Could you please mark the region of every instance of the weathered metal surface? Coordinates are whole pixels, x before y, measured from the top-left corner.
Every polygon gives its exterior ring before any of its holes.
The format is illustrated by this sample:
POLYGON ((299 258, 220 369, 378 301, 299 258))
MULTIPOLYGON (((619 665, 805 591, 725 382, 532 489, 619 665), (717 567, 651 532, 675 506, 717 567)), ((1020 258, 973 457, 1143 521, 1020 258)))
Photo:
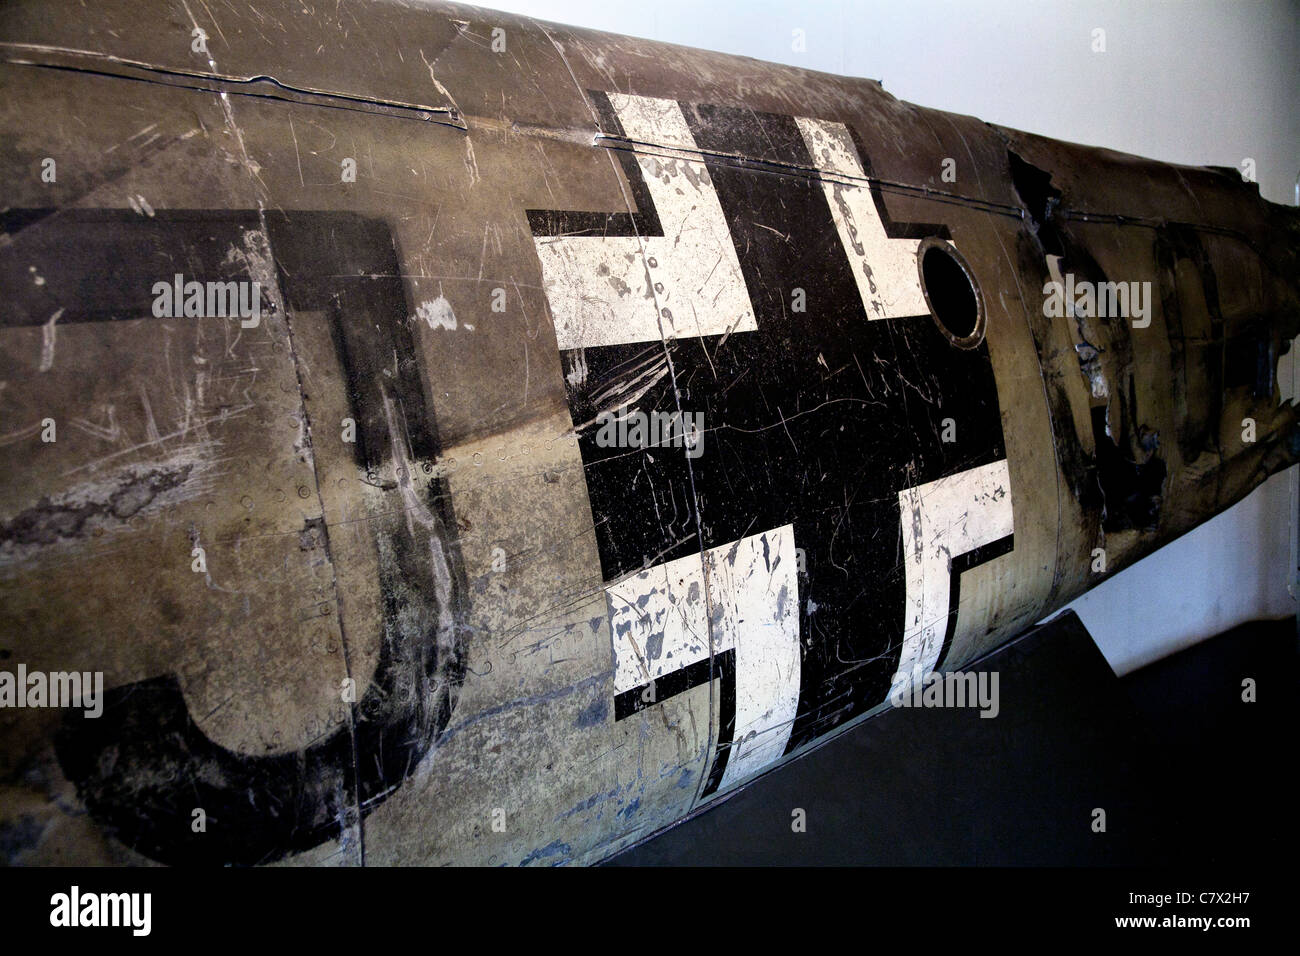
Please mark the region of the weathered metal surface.
POLYGON ((0 830, 8 859, 25 862, 561 863, 597 861, 888 705, 889 691, 934 668, 953 669, 1007 640, 1096 581, 1097 548, 1112 572, 1224 509, 1295 457, 1295 412, 1277 398, 1276 360, 1299 330, 1296 212, 1266 203, 1232 171, 1179 167, 1052 141, 896 101, 875 83, 545 24, 465 7, 259 3, 256 10, 180 0, 165 3, 7 4, 0 13, 0 145, 5 231, 0 241, 0 671, 104 673, 103 714, 41 706, 0 707, 0 830), (1051 308, 1051 283, 1140 283, 1125 315, 1051 308), (188 281, 254 283, 258 315, 183 308, 188 281))

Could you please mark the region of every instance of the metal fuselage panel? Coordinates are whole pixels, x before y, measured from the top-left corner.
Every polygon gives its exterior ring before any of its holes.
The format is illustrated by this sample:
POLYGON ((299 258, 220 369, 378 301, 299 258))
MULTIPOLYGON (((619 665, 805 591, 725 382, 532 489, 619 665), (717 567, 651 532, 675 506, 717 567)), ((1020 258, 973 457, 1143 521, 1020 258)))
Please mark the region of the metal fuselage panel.
POLYGON ((0 162, 6 183, 0 257, 0 818, 17 862, 553 864, 596 861, 665 827, 881 708, 927 674, 969 664, 1100 580, 1226 508, 1295 458, 1295 412, 1279 398, 1275 367, 1297 328, 1297 219, 1229 171, 1174 166, 1040 138, 899 102, 873 83, 451 6, 320 9, 274 2, 244 14, 178 3, 10 4, 0 15, 0 162), (31 675, 102 675, 101 714, 34 695, 31 675), (965 296, 975 311, 969 329, 943 321, 965 296))

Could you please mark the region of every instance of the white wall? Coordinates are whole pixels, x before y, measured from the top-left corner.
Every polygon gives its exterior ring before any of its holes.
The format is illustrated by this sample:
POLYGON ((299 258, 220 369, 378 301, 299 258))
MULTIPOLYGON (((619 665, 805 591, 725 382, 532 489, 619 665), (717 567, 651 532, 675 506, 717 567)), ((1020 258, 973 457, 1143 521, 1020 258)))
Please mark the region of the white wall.
MULTIPOLYGON (((659 0, 649 3, 614 0, 489 0, 495 7, 544 19, 881 80, 900 99, 1054 137, 1180 163, 1237 166, 1252 157, 1263 196, 1291 204, 1300 163, 1300 1, 1042 2, 1011 0, 957 3, 934 0, 659 0), (1105 53, 1092 52, 1096 28, 1105 30, 1105 53), (793 49, 794 30, 803 30, 805 52, 793 49)), ((1115 670, 1121 674, 1248 619, 1295 614, 1291 596, 1294 470, 1275 477, 1237 506, 1128 570, 1117 574, 1073 604, 1115 670)))

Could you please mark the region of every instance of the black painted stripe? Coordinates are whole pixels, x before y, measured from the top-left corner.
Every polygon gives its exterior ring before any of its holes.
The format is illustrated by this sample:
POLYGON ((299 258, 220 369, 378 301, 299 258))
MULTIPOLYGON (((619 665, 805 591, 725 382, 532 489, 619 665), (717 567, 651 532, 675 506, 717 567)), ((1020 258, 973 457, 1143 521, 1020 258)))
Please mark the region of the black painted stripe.
POLYGON ((702 796, 709 796, 717 790, 725 773, 733 741, 736 715, 736 653, 732 648, 678 670, 665 674, 655 680, 625 691, 615 696, 615 721, 623 720, 639 712, 715 679, 720 680, 719 697, 719 737, 714 750, 714 758, 702 796), (655 700, 644 700, 644 693, 654 684, 655 700))
MULTIPOLYGON (((378 558, 383 617, 379 658, 368 689, 353 707, 352 723, 297 751, 263 757, 234 752, 209 739, 191 716, 178 678, 168 675, 109 689, 98 720, 70 711, 56 737, 55 748, 60 764, 92 816, 134 850, 166 863, 249 864, 270 862, 339 836, 345 821, 369 814, 415 769, 447 722, 464 672, 459 635, 440 633, 441 599, 434 587, 431 547, 443 548, 453 576, 452 602, 465 585, 446 530, 456 526, 444 485, 430 483, 428 507, 441 525, 435 534, 408 530, 400 509, 370 517, 378 558), (221 836, 192 833, 190 813, 201 806, 221 836)), ((297 212, 265 220, 290 309, 326 309, 333 317, 338 358, 347 380, 365 464, 391 463, 383 399, 397 403, 409 449, 430 464, 439 451, 435 423, 424 397, 406 318, 409 314, 391 237, 384 223, 347 214, 297 212), (396 377, 376 373, 395 354, 403 357, 396 377)), ((243 228, 260 222, 257 212, 188 210, 148 220, 96 210, 89 222, 115 224, 128 241, 87 251, 89 240, 111 240, 114 231, 82 229, 79 213, 49 217, 23 234, 51 227, 55 248, 82 251, 62 259, 61 270, 74 272, 71 285, 84 291, 90 311, 115 274, 86 266, 117 256, 126 275, 147 275, 159 244, 178 241, 175 223, 205 223, 194 244, 163 246, 163 251, 186 262, 186 275, 217 269, 227 250, 225 229, 232 223, 243 228), (144 250, 144 262, 128 258, 131 250, 144 250)))
MULTIPOLYGON (((664 236, 657 210, 634 152, 628 149, 616 148, 613 152, 623 171, 636 211, 611 213, 557 210, 525 210, 532 234, 536 237, 555 236, 596 236, 605 237, 664 236)), ((598 115, 601 128, 607 135, 626 138, 624 129, 606 93, 599 91, 588 91, 589 98, 598 115)))
POLYGON ((902 238, 919 240, 932 236, 950 240, 952 234, 947 226, 940 223, 901 221, 895 221, 890 214, 885 201, 880 181, 876 175, 864 142, 853 124, 846 124, 864 173, 869 178, 869 187, 878 215, 886 234, 890 238, 902 238))
MULTIPOLYGON (((171 284, 178 273, 187 281, 252 281, 248 271, 226 257, 230 248, 242 248, 245 232, 261 229, 257 211, 184 209, 158 210, 151 217, 126 209, 88 209, 72 208, 41 215, 42 210, 11 209, 6 212, 6 228, 19 228, 11 243, 0 249, 0 288, 5 289, 5 308, 0 311, 0 327, 44 325, 57 312, 59 325, 153 318, 154 285, 161 280, 171 284)), ((269 312, 272 304, 263 296, 263 313, 269 312)))
POLYGON ((439 455, 431 406, 426 400, 418 352, 408 320, 412 313, 407 300, 400 262, 389 227, 383 221, 346 213, 284 213, 277 211, 265 213, 266 228, 275 256, 280 287, 290 311, 324 311, 329 317, 331 334, 345 379, 348 398, 357 429, 353 450, 357 463, 370 472, 393 453, 384 404, 386 394, 397 404, 405 442, 414 458, 431 462, 439 455))
POLYGON ((620 693, 615 698, 615 721, 620 721, 654 705, 683 693, 692 688, 708 682, 712 675, 709 658, 705 658, 681 669, 667 673, 654 680, 620 693), (645 700, 645 692, 654 686, 654 699, 645 700))
POLYGON ((736 669, 735 650, 713 657, 717 675, 720 679, 719 692, 719 735, 714 751, 714 760, 707 782, 701 793, 701 797, 707 797, 716 792, 724 776, 733 744, 736 716, 736 669))
MULTIPOLYGON (((800 578, 802 670, 799 707, 789 746, 794 749, 885 699, 899 660, 906 593, 901 566, 898 491, 1005 458, 996 389, 986 345, 970 351, 955 349, 939 333, 929 314, 869 321, 820 180, 725 164, 709 165, 757 314, 758 332, 705 342, 711 358, 687 344, 672 344, 684 409, 705 393, 706 452, 693 466, 703 525, 715 533, 705 548, 742 537, 747 527, 767 529, 792 522, 796 545, 806 552, 808 574, 800 578), (943 417, 957 419, 960 442, 941 442, 943 417), (791 292, 797 286, 807 293, 808 313, 791 313, 791 292)), ((813 163, 798 125, 792 118, 712 106, 682 107, 699 146, 807 168, 813 163)), ((894 222, 878 192, 872 193, 887 229, 900 238, 948 234, 940 224, 894 222)), ((857 145, 864 170, 873 169, 859 139, 857 145)))
MULTIPOLYGON (((814 168, 801 132, 793 118, 713 105, 680 104, 719 198, 757 319, 757 331, 669 342, 680 398, 666 376, 639 398, 639 411, 704 413, 705 454, 693 462, 672 450, 601 449, 591 429, 578 435, 605 581, 790 523, 797 546, 806 551, 807 574, 800 574, 801 691, 789 748, 794 749, 885 699, 899 661, 906 593, 901 561, 898 491, 1005 458, 997 392, 986 344, 971 351, 953 348, 928 315, 869 321, 819 177, 779 171, 814 168), (960 442, 944 444, 942 418, 957 419, 960 442), (791 312, 791 292, 798 286, 807 295, 807 313, 791 312), (696 536, 697 507, 704 540, 696 536)), ((605 396, 661 356, 664 346, 640 344, 584 348, 585 382, 565 381, 574 421, 594 420, 605 396)), ((871 194, 888 236, 904 239, 950 235, 945 224, 894 221, 877 184, 871 194)), ((723 696, 719 717, 725 727, 734 726, 734 707, 723 696)), ((875 179, 870 159, 858 136, 853 137, 865 173, 875 179)))
POLYGON ((958 619, 961 577, 967 571, 1013 551, 1014 547, 1014 535, 1008 535, 965 553, 958 555, 950 561, 950 581, 949 610, 944 639, 937 661, 939 668, 943 665, 950 650, 958 619))

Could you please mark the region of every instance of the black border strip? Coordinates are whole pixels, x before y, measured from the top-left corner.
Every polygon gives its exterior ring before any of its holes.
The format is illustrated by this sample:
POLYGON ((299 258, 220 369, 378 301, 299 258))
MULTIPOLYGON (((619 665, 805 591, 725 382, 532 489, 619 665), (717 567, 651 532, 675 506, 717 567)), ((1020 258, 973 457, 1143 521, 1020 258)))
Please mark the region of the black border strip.
MULTIPOLYGON (((561 236, 600 236, 605 237, 664 236, 662 225, 635 153, 630 150, 614 150, 638 211, 610 213, 579 211, 528 209, 526 213, 532 234, 536 237, 561 236)), ((599 117, 603 133, 626 138, 622 125, 606 93, 589 89, 588 95, 599 117)))
POLYGON ((948 618, 943 645, 936 661, 937 669, 941 669, 948 655, 955 633, 959 610, 961 577, 965 572, 1011 552, 1014 550, 1014 533, 995 540, 985 545, 952 558, 950 564, 950 586, 948 618))

